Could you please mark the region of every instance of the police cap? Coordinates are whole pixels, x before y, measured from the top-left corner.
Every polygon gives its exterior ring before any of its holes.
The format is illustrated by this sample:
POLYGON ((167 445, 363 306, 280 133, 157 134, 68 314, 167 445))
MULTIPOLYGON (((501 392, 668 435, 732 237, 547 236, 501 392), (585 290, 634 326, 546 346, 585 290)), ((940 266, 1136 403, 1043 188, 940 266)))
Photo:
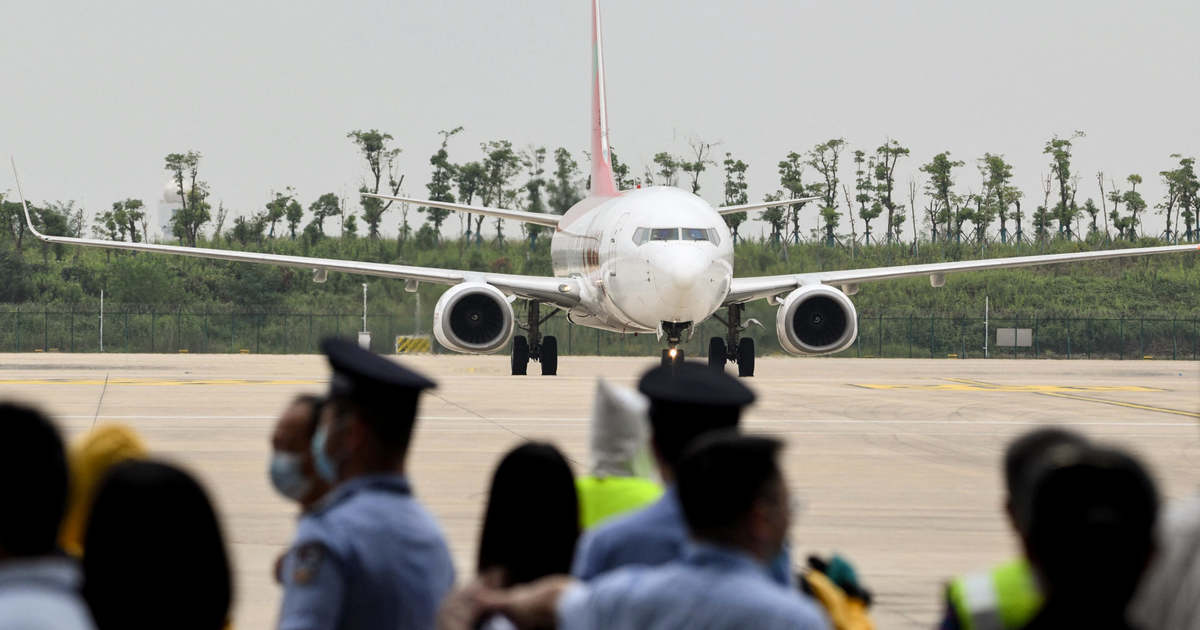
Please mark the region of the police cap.
POLYGON ((395 362, 364 349, 349 341, 333 338, 322 341, 321 349, 328 359, 333 372, 331 379, 329 399, 350 401, 365 411, 364 418, 381 437, 388 441, 401 441, 406 442, 415 418, 417 399, 421 391, 437 386, 432 380, 395 362))
POLYGON ((651 403, 649 413, 655 447, 668 464, 675 464, 691 440, 711 430, 734 428, 738 426, 742 409, 756 400, 754 393, 735 378, 698 363, 686 362, 680 364, 657 367, 644 374, 639 383, 638 390, 648 397, 651 403))

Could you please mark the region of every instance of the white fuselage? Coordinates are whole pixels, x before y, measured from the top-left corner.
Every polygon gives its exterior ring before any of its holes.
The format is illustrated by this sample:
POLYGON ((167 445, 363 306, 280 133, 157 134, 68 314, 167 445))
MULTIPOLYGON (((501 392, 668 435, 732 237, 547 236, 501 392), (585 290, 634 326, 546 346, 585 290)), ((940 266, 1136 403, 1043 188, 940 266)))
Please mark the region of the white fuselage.
POLYGON ((586 198, 567 212, 550 242, 555 276, 581 278, 583 287, 580 304, 568 312, 573 323, 618 332, 655 332, 666 322, 702 322, 720 307, 729 290, 733 269, 733 239, 722 217, 702 198, 675 187, 651 187, 627 191, 614 198, 586 198))

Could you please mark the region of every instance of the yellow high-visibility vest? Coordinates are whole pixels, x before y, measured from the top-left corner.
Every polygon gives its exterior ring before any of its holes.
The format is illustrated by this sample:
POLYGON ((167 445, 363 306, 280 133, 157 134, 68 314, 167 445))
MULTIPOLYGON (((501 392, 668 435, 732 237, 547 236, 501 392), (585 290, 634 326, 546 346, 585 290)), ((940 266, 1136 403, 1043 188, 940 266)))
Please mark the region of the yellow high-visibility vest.
POLYGON ((1005 630, 1022 628, 1035 616, 1042 606, 1043 598, 1030 565, 1022 558, 998 565, 989 571, 971 574, 953 580, 948 587, 949 600, 962 630, 1005 630))
POLYGON ((658 500, 664 491, 657 483, 641 477, 605 477, 583 476, 576 479, 581 528, 587 529, 607 518, 645 506, 658 500))

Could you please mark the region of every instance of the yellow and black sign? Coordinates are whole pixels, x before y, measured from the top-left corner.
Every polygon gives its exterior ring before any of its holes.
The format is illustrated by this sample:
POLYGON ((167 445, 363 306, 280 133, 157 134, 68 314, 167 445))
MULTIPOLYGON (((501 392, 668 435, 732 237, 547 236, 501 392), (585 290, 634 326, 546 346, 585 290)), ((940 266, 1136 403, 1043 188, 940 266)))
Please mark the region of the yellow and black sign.
POLYGON ((427 353, 431 352, 431 339, 427 336, 396 336, 395 351, 398 354, 414 354, 427 353))

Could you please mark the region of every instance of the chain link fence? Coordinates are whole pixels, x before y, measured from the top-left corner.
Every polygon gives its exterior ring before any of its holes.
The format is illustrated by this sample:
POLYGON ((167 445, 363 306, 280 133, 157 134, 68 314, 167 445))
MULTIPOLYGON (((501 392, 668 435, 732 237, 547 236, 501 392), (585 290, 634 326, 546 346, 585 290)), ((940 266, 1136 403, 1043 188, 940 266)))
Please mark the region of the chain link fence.
MULTIPOLYGON (((59 352, 316 354, 320 340, 329 336, 354 337, 362 328, 362 313, 248 311, 242 312, 138 307, 106 309, 102 319, 98 309, 23 305, 0 306, 0 352, 59 352)), ((1142 359, 1197 360, 1200 356, 1200 314, 1067 317, 1026 314, 991 316, 986 323, 983 317, 962 315, 870 313, 859 313, 859 335, 854 345, 837 356, 905 358, 989 358, 1142 359), (1031 337, 1029 346, 996 346, 999 328, 1029 329, 1031 337)), ((622 335, 571 325, 558 314, 542 325, 542 334, 558 336, 561 355, 656 356, 664 345, 652 334, 622 335)), ((418 321, 414 313, 395 312, 367 316, 367 328, 372 334, 372 350, 391 354, 397 335, 429 334, 430 321, 418 321)), ((710 336, 725 336, 724 326, 710 319, 680 345, 689 357, 705 356, 710 336)), ((781 353, 772 325, 751 325, 742 335, 754 338, 760 354, 781 353)), ((518 309, 517 321, 524 321, 522 309, 518 309)))

